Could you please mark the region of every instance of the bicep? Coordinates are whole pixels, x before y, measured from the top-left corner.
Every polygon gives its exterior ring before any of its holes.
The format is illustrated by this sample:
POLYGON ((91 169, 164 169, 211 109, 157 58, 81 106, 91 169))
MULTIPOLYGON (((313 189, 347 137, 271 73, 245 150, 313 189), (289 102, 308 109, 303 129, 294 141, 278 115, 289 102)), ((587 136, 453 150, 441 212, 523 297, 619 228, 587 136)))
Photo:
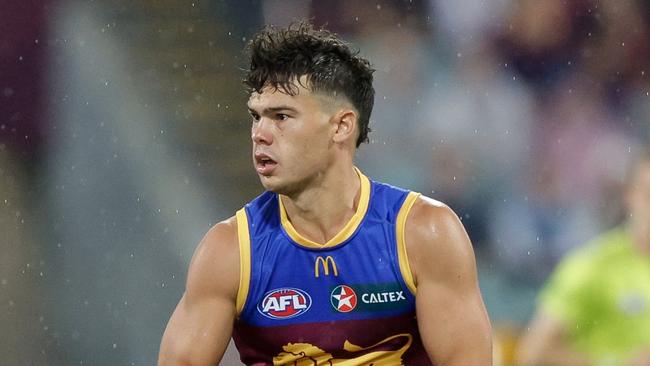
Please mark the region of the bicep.
POLYGON ((159 365, 175 365, 179 364, 198 365, 215 365, 221 359, 230 339, 235 313, 234 303, 228 299, 216 297, 199 299, 190 299, 185 293, 173 313, 163 337, 160 354, 159 365))
POLYGON ((414 206, 407 222, 406 242, 410 252, 409 257, 417 284, 416 303, 417 317, 423 343, 430 357, 436 364, 449 365, 490 365, 492 356, 491 328, 478 285, 474 255, 470 241, 462 225, 455 214, 447 206, 424 199, 414 206))
POLYGON ((236 226, 231 221, 218 224, 205 237, 196 250, 189 268, 186 290, 170 319, 162 339, 158 365, 214 365, 219 362, 229 342, 237 313, 236 303, 239 281, 239 253, 236 226))
POLYGON ((418 286, 416 304, 418 324, 424 346, 431 358, 439 364, 446 365, 466 365, 473 364, 488 365, 492 355, 490 325, 480 296, 474 291, 464 291, 444 285, 424 282, 418 286))

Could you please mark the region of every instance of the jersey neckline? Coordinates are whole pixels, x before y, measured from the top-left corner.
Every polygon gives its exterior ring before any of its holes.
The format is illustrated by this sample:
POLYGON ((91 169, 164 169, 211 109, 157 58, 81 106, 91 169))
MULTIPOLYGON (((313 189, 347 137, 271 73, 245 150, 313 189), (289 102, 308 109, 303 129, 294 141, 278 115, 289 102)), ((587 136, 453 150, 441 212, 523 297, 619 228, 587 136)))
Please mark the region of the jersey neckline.
POLYGON ((279 194, 277 197, 279 205, 281 224, 284 230, 287 234, 296 244, 312 249, 320 249, 331 248, 347 241, 357 230, 366 214, 369 204, 371 187, 369 179, 357 168, 355 168, 360 180, 360 196, 356 211, 343 228, 333 237, 325 243, 318 243, 307 238, 298 233, 289 220, 284 206, 279 194))

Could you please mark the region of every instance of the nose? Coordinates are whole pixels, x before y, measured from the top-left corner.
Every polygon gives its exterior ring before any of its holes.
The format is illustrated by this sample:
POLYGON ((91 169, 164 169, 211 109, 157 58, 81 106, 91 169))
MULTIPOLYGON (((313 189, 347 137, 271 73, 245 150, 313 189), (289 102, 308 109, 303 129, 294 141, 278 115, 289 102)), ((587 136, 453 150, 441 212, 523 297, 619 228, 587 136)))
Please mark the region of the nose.
POLYGON ((273 138, 271 130, 271 122, 268 118, 261 117, 259 121, 253 123, 251 129, 251 137, 253 142, 257 144, 269 145, 273 142, 273 138))

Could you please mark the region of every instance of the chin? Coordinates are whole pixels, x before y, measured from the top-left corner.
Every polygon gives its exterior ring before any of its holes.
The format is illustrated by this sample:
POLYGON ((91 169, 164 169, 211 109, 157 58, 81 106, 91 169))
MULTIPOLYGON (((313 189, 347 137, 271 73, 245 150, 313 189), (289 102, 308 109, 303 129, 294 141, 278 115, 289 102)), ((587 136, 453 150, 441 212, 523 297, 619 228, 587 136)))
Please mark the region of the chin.
POLYGON ((261 183, 265 190, 271 191, 275 193, 282 193, 283 189, 281 188, 284 186, 281 181, 277 177, 273 176, 261 176, 260 174, 259 178, 261 183))
POLYGON ((295 184, 293 185, 288 182, 282 180, 276 176, 260 176, 260 181, 265 190, 273 192, 277 194, 280 194, 288 196, 292 194, 295 190, 295 184))

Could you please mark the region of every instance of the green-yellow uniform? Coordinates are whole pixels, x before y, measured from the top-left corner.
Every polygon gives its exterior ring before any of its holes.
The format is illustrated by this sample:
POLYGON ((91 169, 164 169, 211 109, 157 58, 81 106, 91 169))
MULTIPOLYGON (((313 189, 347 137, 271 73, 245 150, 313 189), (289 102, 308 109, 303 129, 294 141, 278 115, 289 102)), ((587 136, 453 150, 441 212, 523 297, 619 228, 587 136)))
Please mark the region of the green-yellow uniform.
POLYGON ((540 298, 543 311, 563 322, 568 332, 570 346, 588 356, 597 365, 619 365, 636 351, 643 348, 650 349, 650 255, 644 255, 633 245, 630 234, 623 228, 617 228, 598 237, 584 247, 576 251, 563 260, 542 292, 540 298))

